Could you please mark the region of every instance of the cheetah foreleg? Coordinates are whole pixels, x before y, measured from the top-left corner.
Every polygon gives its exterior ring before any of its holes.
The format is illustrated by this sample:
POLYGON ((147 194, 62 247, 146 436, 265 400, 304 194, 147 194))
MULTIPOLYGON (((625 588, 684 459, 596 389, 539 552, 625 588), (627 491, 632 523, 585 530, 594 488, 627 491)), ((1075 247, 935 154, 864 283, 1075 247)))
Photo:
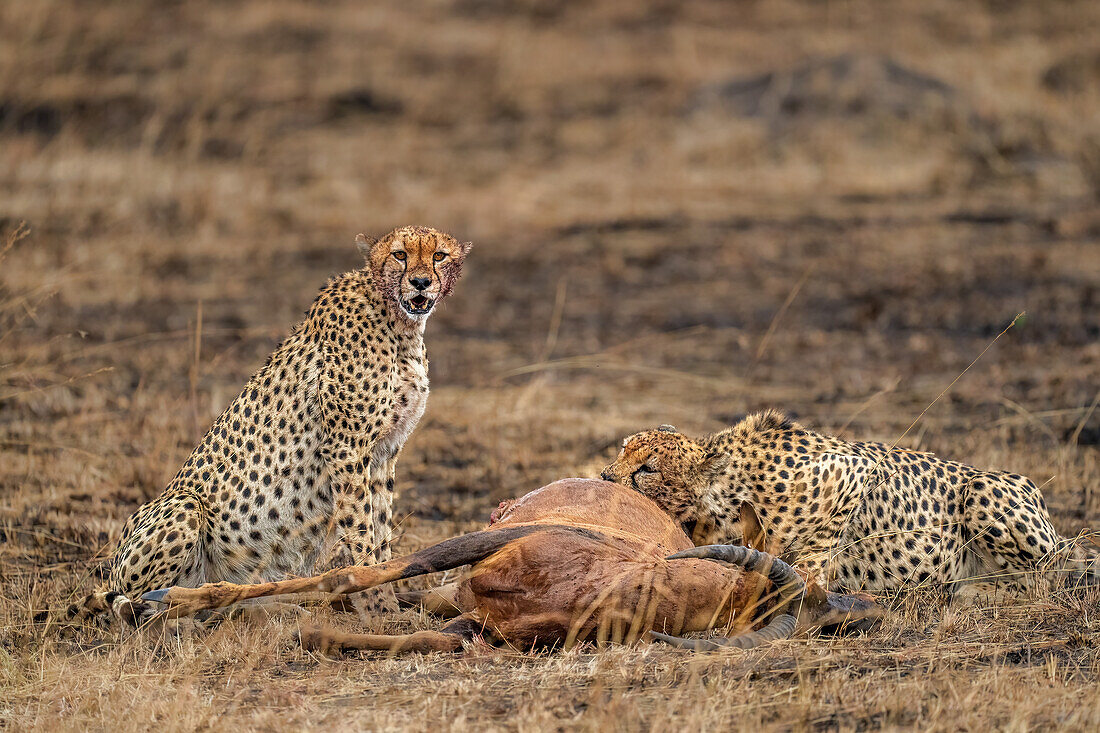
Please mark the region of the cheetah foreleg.
POLYGON ((322 567, 328 570, 356 564, 371 565, 374 527, 369 489, 371 468, 367 460, 356 460, 339 466, 334 472, 335 501, 334 510, 329 529, 330 536, 335 535, 335 541, 322 567))

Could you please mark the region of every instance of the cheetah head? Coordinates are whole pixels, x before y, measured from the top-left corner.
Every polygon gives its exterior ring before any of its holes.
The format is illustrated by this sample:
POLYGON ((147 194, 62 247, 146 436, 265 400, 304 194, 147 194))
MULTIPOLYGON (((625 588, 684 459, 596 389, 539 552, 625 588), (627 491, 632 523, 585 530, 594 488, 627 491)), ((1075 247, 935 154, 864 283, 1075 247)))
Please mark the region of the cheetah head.
POLYGON ((728 454, 711 450, 679 432, 672 426, 664 425, 656 429, 642 432, 626 438, 615 461, 602 471, 601 478, 633 488, 653 500, 667 512, 690 528, 700 520, 701 500, 708 487, 729 462, 728 454))
POLYGON ((397 229, 376 241, 360 233, 356 238, 357 246, 367 261, 367 266, 380 286, 385 297, 398 306, 397 310, 408 320, 419 323, 425 321, 437 303, 449 294, 460 276, 462 264, 471 247, 471 243, 460 243, 451 236, 428 227, 408 226, 397 229))

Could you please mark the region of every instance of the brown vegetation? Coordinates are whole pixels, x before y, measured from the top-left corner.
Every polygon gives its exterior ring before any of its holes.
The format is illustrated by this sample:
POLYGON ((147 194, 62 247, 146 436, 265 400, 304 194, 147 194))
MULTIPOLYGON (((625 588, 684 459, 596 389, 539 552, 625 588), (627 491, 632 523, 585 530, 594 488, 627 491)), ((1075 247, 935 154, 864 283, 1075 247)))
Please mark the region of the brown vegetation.
MULTIPOLYGON (((851 438, 897 438, 1020 311, 1028 312, 908 432, 901 444, 1034 477, 1063 534, 1100 524, 1100 144, 1095 2, 606 2, 460 0, 448 3, 132 2, 13 0, 0 4, 0 228, 29 227, 0 257, 0 719, 15 729, 248 727, 727 727, 874 728, 1098 727, 1096 598, 1032 597, 949 607, 932 594, 897 599, 883 628, 866 636, 784 641, 757 652, 690 653, 656 646, 570 653, 356 658, 331 663, 298 650, 292 622, 235 620, 188 638, 87 634, 64 641, 31 628, 33 612, 91 587, 126 516, 164 486, 209 423, 296 320, 329 274, 359 265, 352 237, 422 222, 475 242, 462 287, 427 328, 433 395, 399 467, 400 553, 481 525, 497 501, 565 475, 596 476, 626 434, 664 422, 701 434, 759 407, 783 406, 806 424, 851 438)), ((350 630, 411 631, 432 623, 408 611, 367 628, 348 614, 331 619, 350 630)))

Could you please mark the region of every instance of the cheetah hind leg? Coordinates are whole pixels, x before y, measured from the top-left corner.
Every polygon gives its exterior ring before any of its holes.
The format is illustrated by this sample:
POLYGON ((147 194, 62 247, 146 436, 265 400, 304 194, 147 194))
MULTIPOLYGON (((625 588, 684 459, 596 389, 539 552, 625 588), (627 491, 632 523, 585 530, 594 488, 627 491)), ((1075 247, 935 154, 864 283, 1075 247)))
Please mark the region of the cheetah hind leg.
POLYGON ((951 597, 951 603, 961 608, 991 608, 1003 606, 1006 602, 1009 594, 1005 585, 986 581, 963 584, 951 597))
POLYGON ((201 581, 203 574, 200 568, 202 530, 207 512, 205 502, 191 491, 179 489, 177 493, 165 496, 143 507, 127 523, 122 539, 113 559, 109 586, 125 591, 109 593, 104 597, 104 604, 116 618, 130 626, 141 626, 163 612, 163 607, 146 599, 131 599, 123 593, 143 589, 157 588, 172 584, 191 584, 201 581))
POLYGON ((139 628, 150 622, 159 615, 162 615, 162 610, 154 604, 139 600, 132 600, 121 593, 116 593, 108 600, 110 614, 125 628, 139 628))
POLYGON ((973 579, 984 581, 1005 582, 1018 587, 1048 587, 1052 580, 1065 579, 1073 583, 1083 579, 1096 584, 1079 549, 1070 548, 1072 543, 1061 536, 1052 524, 1038 488, 1028 479, 1011 482, 977 480, 971 483, 966 503, 965 519, 975 553, 981 558, 987 574, 973 579))
POLYGON ((81 601, 71 604, 62 612, 43 611, 35 615, 35 622, 39 624, 56 623, 60 633, 64 635, 81 628, 94 627, 102 631, 110 630, 112 620, 116 622, 123 628, 134 628, 139 627, 159 611, 154 605, 143 601, 132 601, 120 592, 102 588, 85 596, 81 601))

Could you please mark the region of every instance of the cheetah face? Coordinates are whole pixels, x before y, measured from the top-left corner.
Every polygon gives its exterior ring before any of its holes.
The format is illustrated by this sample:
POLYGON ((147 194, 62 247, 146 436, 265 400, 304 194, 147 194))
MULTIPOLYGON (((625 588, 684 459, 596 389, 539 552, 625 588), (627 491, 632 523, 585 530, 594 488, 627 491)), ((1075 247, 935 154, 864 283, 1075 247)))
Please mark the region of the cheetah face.
POLYGON ((459 243, 451 236, 428 227, 410 226, 397 229, 376 242, 359 234, 356 241, 385 296, 398 306, 398 311, 408 320, 422 323, 430 315, 436 304, 451 292, 461 273, 462 264, 471 247, 471 243, 459 243))
POLYGON ((653 500, 667 512, 688 526, 700 520, 700 499, 714 478, 727 465, 728 457, 725 453, 715 453, 666 425, 654 430, 645 431, 626 438, 616 460, 602 471, 601 478, 631 487, 653 500))

